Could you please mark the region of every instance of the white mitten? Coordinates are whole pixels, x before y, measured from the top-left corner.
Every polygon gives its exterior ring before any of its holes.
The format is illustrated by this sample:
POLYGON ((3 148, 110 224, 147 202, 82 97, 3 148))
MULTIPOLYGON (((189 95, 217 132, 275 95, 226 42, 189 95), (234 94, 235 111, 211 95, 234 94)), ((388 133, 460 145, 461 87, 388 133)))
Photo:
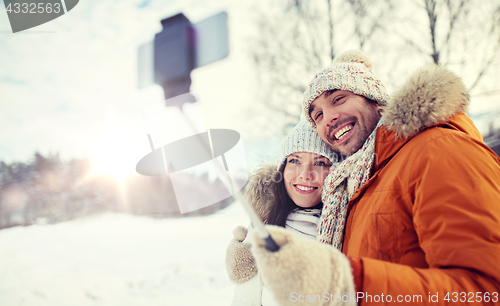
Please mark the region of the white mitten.
POLYGON ((316 241, 301 239, 292 233, 278 226, 265 226, 271 236, 281 248, 276 252, 269 252, 264 241, 254 232, 253 237, 254 241, 252 249, 257 265, 265 284, 273 294, 276 301, 279 305, 296 305, 298 301, 307 302, 307 305, 331 305, 336 303, 340 305, 357 305, 356 296, 351 266, 347 257, 335 248, 329 245, 322 244, 316 241))
POLYGON ((257 274, 257 270, 254 259, 250 250, 252 244, 243 242, 247 235, 247 230, 244 226, 239 226, 234 229, 233 234, 234 239, 231 240, 226 252, 226 267, 228 275, 231 281, 236 284, 240 284, 247 281, 257 274))

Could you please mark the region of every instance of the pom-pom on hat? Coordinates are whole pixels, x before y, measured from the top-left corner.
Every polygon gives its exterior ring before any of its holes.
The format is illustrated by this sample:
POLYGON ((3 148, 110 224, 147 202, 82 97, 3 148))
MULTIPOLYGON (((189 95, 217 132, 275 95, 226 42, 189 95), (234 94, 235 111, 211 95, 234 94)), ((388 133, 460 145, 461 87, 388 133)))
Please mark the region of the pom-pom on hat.
POLYGON ((303 103, 305 116, 313 128, 317 128, 309 113, 310 107, 313 101, 323 93, 327 91, 336 89, 349 91, 355 94, 363 96, 376 102, 380 105, 385 106, 387 102, 388 96, 384 87, 381 82, 372 71, 373 64, 360 50, 351 50, 343 53, 335 58, 331 65, 320 73, 316 75, 304 93, 304 98, 303 103))
POLYGON ((338 162, 338 154, 330 148, 320 137, 316 131, 311 127, 308 121, 304 119, 300 121, 288 135, 282 145, 278 163, 278 170, 282 166, 286 159, 290 154, 300 152, 315 153, 326 157, 333 164, 338 162))

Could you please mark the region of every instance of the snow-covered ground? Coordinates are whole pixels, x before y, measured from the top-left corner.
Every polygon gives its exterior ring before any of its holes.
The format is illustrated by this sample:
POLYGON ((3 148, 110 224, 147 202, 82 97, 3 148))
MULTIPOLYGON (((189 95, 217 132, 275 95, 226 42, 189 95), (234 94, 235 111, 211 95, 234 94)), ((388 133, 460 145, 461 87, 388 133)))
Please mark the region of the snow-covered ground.
POLYGON ((248 219, 239 203, 235 203, 211 216, 171 219, 158 219, 110 213, 53 225, 37 225, 0 230, 0 306, 31 305, 35 306, 126 305, 168 306, 195 305, 229 305, 232 297, 233 287, 226 274, 224 262, 226 248, 232 236, 232 229, 237 225, 248 225, 248 219))

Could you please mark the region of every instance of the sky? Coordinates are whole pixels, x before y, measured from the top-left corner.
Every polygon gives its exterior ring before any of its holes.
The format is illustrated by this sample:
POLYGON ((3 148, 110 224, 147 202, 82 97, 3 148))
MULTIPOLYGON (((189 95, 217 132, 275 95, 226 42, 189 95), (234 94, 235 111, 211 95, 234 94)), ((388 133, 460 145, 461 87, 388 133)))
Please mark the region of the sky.
MULTIPOLYGON (((192 72, 192 89, 198 97, 204 123, 207 128, 226 128, 236 130, 245 138, 255 138, 256 127, 263 120, 270 120, 266 116, 247 118, 248 109, 253 109, 253 114, 266 112, 262 104, 257 103, 259 89, 256 72, 252 65, 249 54, 249 42, 258 34, 255 20, 259 11, 276 9, 278 6, 268 6, 268 1, 241 1, 219 0, 211 1, 189 0, 184 1, 176 0, 165 1, 153 0, 81 0, 75 8, 66 14, 50 22, 16 34, 12 34, 5 9, 0 11, 0 160, 7 162, 31 160, 36 150, 43 154, 58 153, 64 158, 91 156, 110 156, 112 150, 125 152, 139 145, 119 132, 140 112, 164 100, 162 89, 156 84, 141 90, 137 88, 137 55, 139 46, 152 41, 155 34, 161 30, 160 20, 182 12, 194 23, 223 11, 228 12, 229 38, 229 56, 222 60, 197 69, 192 72)), ((471 112, 479 114, 490 111, 488 107, 477 107, 476 103, 471 112)), ((384 65, 384 59, 375 59, 375 67, 384 65)), ((175 131, 177 122, 172 121, 167 129, 175 131)), ((256 137, 273 137, 272 131, 256 137)), ((141 149, 147 148, 147 142, 141 141, 141 149)))
MULTIPOLYGON (((228 13, 230 53, 228 57, 218 62, 199 68, 192 72, 192 88, 199 100, 204 122, 207 128, 229 128, 239 132, 245 130, 244 109, 252 103, 252 95, 246 93, 255 92, 255 79, 248 58, 245 43, 248 37, 252 35, 251 23, 253 3, 240 4, 229 0, 211 1, 160 1, 140 0, 104 1, 82 0, 73 10, 55 20, 23 32, 12 34, 6 12, 2 9, 0 13, 0 119, 0 160, 8 162, 29 160, 36 150, 44 154, 59 152, 63 158, 80 157, 96 154, 106 150, 109 145, 116 142, 116 131, 124 127, 140 112, 164 100, 162 89, 156 85, 139 90, 137 86, 137 54, 139 46, 153 40, 155 34, 161 30, 160 20, 182 12, 194 23, 223 11, 228 13)), ((135 145, 129 142, 122 149, 135 145)))

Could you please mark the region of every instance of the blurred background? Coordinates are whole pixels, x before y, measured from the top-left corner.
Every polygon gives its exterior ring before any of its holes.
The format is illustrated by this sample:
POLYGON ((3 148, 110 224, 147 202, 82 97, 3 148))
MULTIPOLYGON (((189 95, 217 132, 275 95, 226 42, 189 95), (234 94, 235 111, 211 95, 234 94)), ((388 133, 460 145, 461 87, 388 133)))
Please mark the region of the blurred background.
MULTIPOLYGON (((239 206, 230 198, 198 211, 181 215, 168 177, 145 177, 135 173, 138 143, 127 135, 130 120, 143 110, 164 100, 162 88, 156 85, 138 90, 137 54, 139 46, 151 41, 162 28, 159 20, 181 12, 194 23, 223 11, 228 13, 229 57, 194 70, 191 89, 197 94, 206 128, 236 129, 241 135, 249 168, 274 159, 283 137, 299 120, 303 92, 311 79, 343 51, 360 48, 373 62, 375 71, 391 93, 419 66, 433 62, 447 67, 462 78, 471 95, 469 114, 490 146, 500 153, 500 2, 493 0, 284 0, 234 1, 168 0, 81 0, 73 10, 50 22, 13 35, 3 3, 0 15, 0 305, 229 305, 233 288, 226 275, 224 265, 225 249, 235 225, 247 225, 248 220, 239 206)), ((195 191, 220 192, 221 182, 206 175, 187 177, 185 183, 195 191)), ((194 193, 193 202, 204 193, 194 193)))

